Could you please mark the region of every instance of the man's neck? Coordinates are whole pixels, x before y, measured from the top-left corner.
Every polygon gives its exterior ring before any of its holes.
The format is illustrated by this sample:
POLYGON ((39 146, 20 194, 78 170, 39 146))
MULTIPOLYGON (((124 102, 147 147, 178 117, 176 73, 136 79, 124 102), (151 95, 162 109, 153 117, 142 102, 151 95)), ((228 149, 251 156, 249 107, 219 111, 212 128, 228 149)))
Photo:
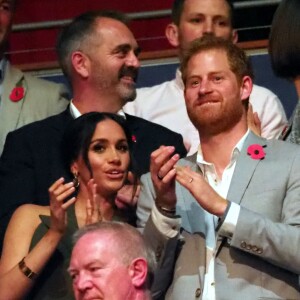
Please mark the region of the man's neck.
POLYGON ((213 163, 216 169, 217 174, 219 178, 222 178, 223 170, 227 167, 230 162, 233 149, 245 134, 247 131, 247 126, 240 126, 240 128, 235 128, 227 132, 223 132, 216 135, 207 136, 200 134, 201 147, 204 160, 213 163))
POLYGON ((94 111, 100 112, 104 112, 117 113, 122 107, 122 100, 113 95, 104 94, 93 91, 87 89, 83 90, 75 89, 73 96, 73 103, 78 110, 82 114, 94 111))

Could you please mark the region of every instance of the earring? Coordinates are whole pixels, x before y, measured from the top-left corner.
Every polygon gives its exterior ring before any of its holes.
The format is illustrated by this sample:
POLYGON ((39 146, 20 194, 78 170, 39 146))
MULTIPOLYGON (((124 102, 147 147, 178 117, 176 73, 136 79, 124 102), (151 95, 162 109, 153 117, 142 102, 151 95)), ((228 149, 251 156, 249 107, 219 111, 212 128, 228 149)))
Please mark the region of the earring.
POLYGON ((78 173, 73 173, 74 178, 73 179, 73 183, 75 188, 78 188, 80 184, 78 176, 78 173))

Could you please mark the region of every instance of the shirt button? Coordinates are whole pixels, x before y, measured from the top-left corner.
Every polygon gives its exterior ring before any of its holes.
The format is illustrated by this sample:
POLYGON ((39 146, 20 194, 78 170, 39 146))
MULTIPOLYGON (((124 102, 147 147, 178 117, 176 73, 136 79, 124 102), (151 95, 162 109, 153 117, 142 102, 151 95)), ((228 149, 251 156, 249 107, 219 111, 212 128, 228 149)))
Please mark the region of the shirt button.
POLYGON ((198 298, 201 296, 201 289, 199 288, 197 288, 195 292, 195 297, 198 298))
POLYGON ((241 248, 246 248, 247 245, 245 241, 242 241, 241 244, 241 248))

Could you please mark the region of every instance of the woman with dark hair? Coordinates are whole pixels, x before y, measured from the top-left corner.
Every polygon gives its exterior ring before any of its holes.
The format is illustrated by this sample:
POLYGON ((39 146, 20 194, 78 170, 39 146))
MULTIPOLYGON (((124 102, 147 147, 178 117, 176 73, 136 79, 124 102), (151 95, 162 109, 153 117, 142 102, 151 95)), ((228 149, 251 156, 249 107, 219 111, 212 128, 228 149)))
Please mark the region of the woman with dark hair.
MULTIPOLYGON (((269 52, 271 59, 272 68, 277 76, 293 81, 299 98, 300 99, 300 0, 282 0, 275 13, 272 24, 269 42, 269 52)), ((300 144, 300 103, 299 100, 287 127, 282 134, 281 139, 286 140, 293 143, 300 144)))
POLYGON ((115 197, 126 181, 128 173, 131 167, 130 151, 132 142, 122 117, 108 113, 95 113, 86 114, 73 121, 66 131, 64 137, 62 147, 65 160, 74 176, 74 182, 65 183, 63 178, 58 179, 49 189, 50 199, 50 206, 46 207, 28 204, 19 207, 13 215, 6 232, 0 266, 0 299, 74 299, 72 293, 71 282, 66 272, 72 247, 71 239, 73 232, 84 225, 106 220, 119 220, 132 223, 127 213, 117 208, 115 204, 115 197))

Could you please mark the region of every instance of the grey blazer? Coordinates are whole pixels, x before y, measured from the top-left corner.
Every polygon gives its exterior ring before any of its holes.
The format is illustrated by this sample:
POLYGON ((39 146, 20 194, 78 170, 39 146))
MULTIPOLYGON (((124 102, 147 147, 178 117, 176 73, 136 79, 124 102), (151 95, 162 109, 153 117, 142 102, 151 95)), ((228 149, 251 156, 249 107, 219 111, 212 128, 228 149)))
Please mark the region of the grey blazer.
POLYGON ((61 112, 66 108, 69 103, 66 99, 68 95, 67 89, 63 86, 25 74, 23 72, 7 63, 5 71, 5 75, 3 83, 3 95, 1 96, 0 111, 0 155, 1 155, 6 136, 10 132, 29 123, 43 119, 61 112), (11 92, 20 80, 25 90, 25 95, 23 99, 17 102, 12 102, 9 98, 11 92))
MULTIPOLYGON (((227 199, 240 205, 241 209, 237 224, 231 240, 221 238, 217 245, 217 254, 215 270, 216 300, 227 300, 238 299, 248 300, 259 299, 300 299, 300 287, 299 283, 300 265, 300 150, 299 146, 275 140, 265 140, 250 133, 246 140, 237 162, 228 194, 227 199), (248 145, 259 144, 263 146, 266 154, 264 159, 260 160, 252 159, 247 153, 248 145)), ((182 235, 184 243, 175 267, 173 282, 168 291, 166 299, 201 299, 205 269, 205 237, 207 233, 203 210, 187 190, 176 183, 177 207, 177 212, 181 217, 184 231, 182 235)), ((155 198, 155 194, 149 173, 142 177, 142 189, 138 204, 138 227, 144 227, 148 219, 155 198)), ((145 234, 153 235, 152 246, 163 256, 168 257, 165 252, 166 242, 149 219, 145 234)), ((179 160, 181 165, 189 165, 194 171, 201 172, 196 163, 196 155, 179 160)))

